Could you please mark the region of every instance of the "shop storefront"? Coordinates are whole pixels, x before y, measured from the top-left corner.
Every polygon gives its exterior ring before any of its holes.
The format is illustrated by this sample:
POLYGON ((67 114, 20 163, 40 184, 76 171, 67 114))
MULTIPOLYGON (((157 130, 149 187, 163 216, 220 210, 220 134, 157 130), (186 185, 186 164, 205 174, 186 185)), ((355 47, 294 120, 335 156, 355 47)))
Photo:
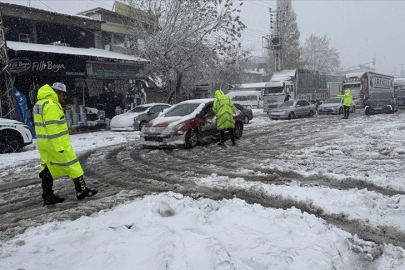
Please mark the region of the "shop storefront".
POLYGON ((90 49, 14 42, 8 42, 9 49, 11 70, 15 77, 14 86, 27 97, 29 109, 35 104, 37 90, 43 85, 59 81, 65 83, 68 89, 67 103, 89 107, 96 107, 100 102, 104 103, 107 116, 112 117, 117 106, 124 110, 139 103, 142 96, 141 82, 144 78, 144 68, 148 61, 144 59, 99 49, 90 49))

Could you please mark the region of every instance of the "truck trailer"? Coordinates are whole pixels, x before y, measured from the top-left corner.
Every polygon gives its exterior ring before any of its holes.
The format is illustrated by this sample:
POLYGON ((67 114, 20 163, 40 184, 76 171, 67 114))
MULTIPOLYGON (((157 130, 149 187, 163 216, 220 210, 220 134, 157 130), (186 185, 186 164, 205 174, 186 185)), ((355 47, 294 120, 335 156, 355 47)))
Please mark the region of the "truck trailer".
POLYGON ((326 97, 329 99, 330 98, 335 97, 340 94, 342 94, 342 82, 327 82, 327 93, 326 97))
POLYGON ((327 99, 327 82, 332 81, 341 82, 342 80, 341 76, 325 75, 321 74, 317 71, 301 69, 293 69, 291 70, 282 70, 273 73, 270 82, 266 83, 263 95, 263 110, 268 113, 272 109, 277 107, 287 99, 285 98, 294 99, 304 99, 310 101, 317 101, 327 99))
POLYGON ((343 81, 342 91, 344 92, 346 89, 350 89, 353 97, 353 101, 355 104, 356 108, 360 108, 360 109, 365 107, 365 103, 369 97, 371 93, 376 92, 390 92, 394 93, 394 77, 392 76, 377 73, 367 71, 369 72, 347 73, 343 81))

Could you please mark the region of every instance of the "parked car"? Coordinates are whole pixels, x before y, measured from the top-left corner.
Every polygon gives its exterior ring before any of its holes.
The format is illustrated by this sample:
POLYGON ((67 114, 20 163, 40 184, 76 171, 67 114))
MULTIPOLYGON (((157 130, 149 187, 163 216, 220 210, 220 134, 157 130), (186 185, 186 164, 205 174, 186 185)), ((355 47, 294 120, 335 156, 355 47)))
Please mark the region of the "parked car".
MULTIPOLYGON (((191 148, 199 144, 207 143, 219 140, 220 134, 216 125, 216 117, 212 110, 213 103, 214 99, 197 99, 184 101, 172 106, 170 109, 161 114, 156 118, 145 125, 140 134, 141 144, 147 147, 180 147, 191 148)), ((242 137, 244 124, 243 121, 243 114, 236 109, 234 114, 235 126, 235 138, 238 139, 242 137)))
POLYGON ((397 105, 399 107, 404 107, 405 105, 405 89, 399 89, 396 91, 397 105))
POLYGON ((397 101, 395 97, 393 92, 372 92, 367 100, 366 99, 365 106, 365 113, 366 115, 378 113, 393 113, 397 111, 398 110, 397 101))
POLYGON ((28 126, 21 122, 4 118, 0 118, 0 154, 16 152, 22 150, 24 146, 28 145, 32 143, 32 135, 28 126))
MULTIPOLYGON (((343 114, 344 112, 344 106, 343 101, 344 99, 340 97, 333 97, 324 101, 318 108, 318 114, 343 114)), ((355 108, 355 104, 353 101, 350 110, 351 113, 354 113, 356 109, 355 108)))
POLYGON ((171 107, 171 105, 163 103, 151 103, 139 105, 133 109, 125 113, 114 116, 110 122, 110 126, 112 131, 134 131, 141 130, 144 125, 153 119, 157 117, 160 113, 166 109, 171 107))
POLYGON ((314 104, 310 104, 307 100, 303 100, 301 99, 299 100, 290 100, 286 101, 283 103, 278 107, 271 109, 268 113, 269 118, 274 119, 272 120, 281 119, 288 119, 288 120, 300 117, 304 117, 306 116, 311 117, 315 115, 316 109, 314 104))
POLYGON ((249 124, 250 120, 254 119, 253 118, 253 111, 251 109, 247 108, 244 106, 238 103, 234 103, 234 105, 238 110, 242 112, 244 119, 244 124, 249 124))

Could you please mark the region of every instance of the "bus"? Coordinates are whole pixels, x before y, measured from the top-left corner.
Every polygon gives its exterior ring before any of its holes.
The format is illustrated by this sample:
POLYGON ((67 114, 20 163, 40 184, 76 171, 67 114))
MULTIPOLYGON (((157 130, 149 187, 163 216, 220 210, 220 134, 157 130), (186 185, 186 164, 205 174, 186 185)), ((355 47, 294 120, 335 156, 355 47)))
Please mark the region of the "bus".
POLYGON ((263 107, 263 103, 262 92, 260 91, 230 91, 230 92, 226 94, 231 98, 234 103, 239 103, 239 104, 251 109, 254 108, 261 108, 263 107))

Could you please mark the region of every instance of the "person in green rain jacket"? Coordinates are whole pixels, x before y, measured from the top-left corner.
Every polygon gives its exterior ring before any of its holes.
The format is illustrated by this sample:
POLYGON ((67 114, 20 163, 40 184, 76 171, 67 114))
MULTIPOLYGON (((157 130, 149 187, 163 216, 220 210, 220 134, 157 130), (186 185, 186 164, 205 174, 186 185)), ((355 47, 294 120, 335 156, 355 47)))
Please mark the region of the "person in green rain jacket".
POLYGON ((336 96, 341 97, 345 100, 343 100, 344 108, 344 115, 343 119, 348 119, 349 117, 349 113, 352 102, 353 97, 352 97, 350 89, 346 89, 344 94, 342 95, 338 95, 336 96))
POLYGON ((53 193, 53 180, 63 176, 68 176, 73 179, 78 200, 93 196, 97 193, 97 189, 88 189, 83 178, 83 170, 79 161, 71 145, 67 123, 61 104, 64 104, 64 99, 66 95, 66 85, 57 81, 52 87, 47 84, 41 87, 38 91, 37 98, 38 100, 33 109, 35 130, 37 135, 37 147, 40 155, 41 165, 39 172, 39 176, 42 180, 41 186, 43 190, 42 197, 44 201, 44 205, 50 205, 63 202, 64 198, 59 197, 53 193))
POLYGON ((232 143, 232 145, 236 145, 234 132, 235 124, 233 116, 234 110, 234 105, 231 99, 220 90, 216 90, 215 95, 213 106, 213 111, 217 118, 217 128, 220 132, 220 141, 217 145, 224 145, 225 139, 225 131, 228 130, 232 143))

